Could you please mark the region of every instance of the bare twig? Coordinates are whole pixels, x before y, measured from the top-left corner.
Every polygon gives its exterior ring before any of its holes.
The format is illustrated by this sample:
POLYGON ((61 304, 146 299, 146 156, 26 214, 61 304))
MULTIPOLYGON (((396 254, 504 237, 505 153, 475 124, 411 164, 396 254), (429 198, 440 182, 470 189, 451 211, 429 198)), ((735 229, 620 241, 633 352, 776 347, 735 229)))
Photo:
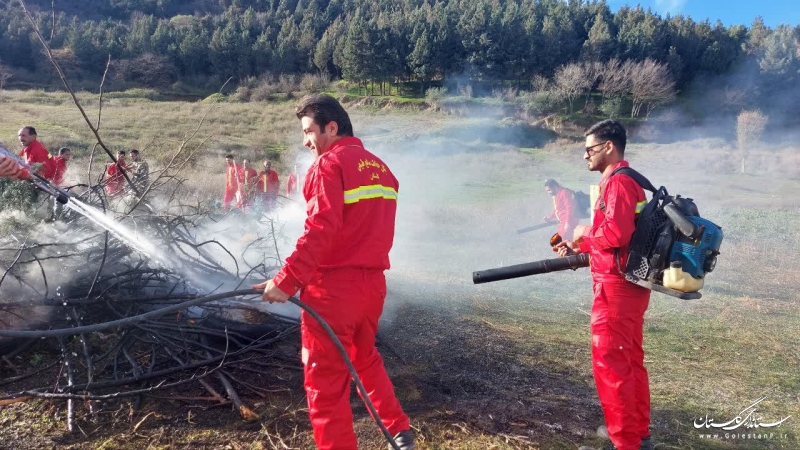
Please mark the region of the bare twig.
POLYGON ((109 53, 108 57, 107 62, 102 78, 99 89, 99 93, 98 116, 96 128, 98 131, 100 128, 101 119, 102 111, 103 91, 104 83, 110 66, 111 56, 109 53))

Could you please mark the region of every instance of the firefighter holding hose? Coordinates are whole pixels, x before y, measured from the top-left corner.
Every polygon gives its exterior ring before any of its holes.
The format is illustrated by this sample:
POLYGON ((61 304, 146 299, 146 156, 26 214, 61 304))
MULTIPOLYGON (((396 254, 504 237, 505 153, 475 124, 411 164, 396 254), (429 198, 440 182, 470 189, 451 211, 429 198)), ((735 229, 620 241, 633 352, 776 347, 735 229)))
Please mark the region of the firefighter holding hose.
MULTIPOLYGON (((252 288, 264 290, 263 301, 284 302, 300 289, 302 299, 327 322, 344 346, 379 416, 398 448, 406 450, 416 449, 408 418, 402 409, 375 345, 376 335, 386 293, 385 271, 390 267, 388 255, 393 243, 397 202, 398 181, 383 161, 365 149, 361 141, 354 137, 350 117, 336 99, 327 95, 312 95, 302 99, 295 112, 301 122, 305 146, 309 148, 315 160, 308 172, 303 188, 308 214, 304 232, 297 242, 295 250, 275 277, 252 288)), ((339 352, 320 324, 303 311, 301 318, 302 358, 310 417, 316 444, 319 449, 356 449, 357 445, 349 399, 351 376, 339 352)))
POLYGON ((643 335, 644 314, 648 306, 651 291, 625 280, 622 270, 626 264, 630 240, 635 228, 635 219, 647 202, 643 189, 633 178, 624 174, 611 175, 614 170, 629 165, 624 159, 627 132, 619 121, 604 120, 587 129, 584 156, 589 170, 601 172, 600 195, 594 207, 594 218, 591 226, 578 226, 575 232, 579 239, 563 241, 556 248, 561 256, 573 253, 589 253, 593 283, 594 300, 591 315, 592 351, 593 373, 609 436, 615 447, 620 450, 650 449, 650 396, 647 370, 644 366, 643 335))

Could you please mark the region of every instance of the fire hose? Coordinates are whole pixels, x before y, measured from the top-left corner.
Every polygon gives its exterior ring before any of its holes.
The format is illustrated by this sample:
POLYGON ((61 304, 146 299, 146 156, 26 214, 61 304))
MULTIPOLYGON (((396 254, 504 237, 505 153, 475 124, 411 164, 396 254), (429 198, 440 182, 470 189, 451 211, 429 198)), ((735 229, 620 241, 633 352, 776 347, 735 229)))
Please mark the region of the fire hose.
MULTIPOLYGON (((264 291, 253 289, 245 289, 210 295, 157 309, 134 316, 97 324, 63 329, 34 331, 6 330, 0 330, 0 337, 25 338, 37 338, 60 337, 98 331, 122 325, 126 325, 138 322, 154 317, 162 316, 168 313, 182 310, 191 307, 231 297, 247 295, 260 295, 264 291)), ((303 309, 321 325, 339 351, 371 415, 381 430, 384 436, 394 450, 401 450, 382 421, 363 384, 343 345, 334 332, 323 318, 309 306, 295 297, 291 297, 287 300, 303 309)))

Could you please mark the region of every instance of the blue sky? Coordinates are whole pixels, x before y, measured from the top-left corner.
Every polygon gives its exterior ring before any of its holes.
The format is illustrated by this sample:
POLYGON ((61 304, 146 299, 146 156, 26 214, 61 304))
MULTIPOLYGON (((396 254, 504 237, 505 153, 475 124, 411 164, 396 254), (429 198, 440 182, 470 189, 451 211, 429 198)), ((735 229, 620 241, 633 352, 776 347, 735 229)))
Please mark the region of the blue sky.
POLYGON ((713 24, 718 18, 725 26, 741 24, 749 26, 756 16, 762 16, 766 25, 774 28, 777 24, 786 23, 792 25, 800 24, 800 0, 779 0, 607 0, 612 12, 627 4, 633 6, 640 4, 645 8, 649 7, 663 17, 668 12, 672 15, 680 14, 691 16, 694 20, 701 21, 708 17, 713 24))

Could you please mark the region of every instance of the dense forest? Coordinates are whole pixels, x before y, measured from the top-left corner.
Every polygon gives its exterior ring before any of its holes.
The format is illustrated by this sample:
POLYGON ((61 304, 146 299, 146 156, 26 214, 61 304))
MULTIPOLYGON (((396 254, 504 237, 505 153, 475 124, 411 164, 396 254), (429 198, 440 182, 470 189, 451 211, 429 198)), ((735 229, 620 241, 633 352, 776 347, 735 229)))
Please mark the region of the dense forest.
MULTIPOLYGON (((800 26, 768 27, 757 17, 749 27, 699 21, 684 16, 664 17, 639 7, 623 7, 614 13, 604 1, 556 0, 196 0, 26 0, 40 28, 63 65, 74 78, 92 80, 102 77, 109 54, 118 80, 130 86, 166 87, 177 81, 197 85, 233 78, 235 83, 265 74, 316 74, 363 83, 389 83, 415 80, 424 86, 454 78, 515 84, 522 89, 533 89, 537 77, 552 77, 569 64, 649 61, 668 71, 678 90, 685 91, 697 80, 725 77, 725 82, 759 99, 785 100, 787 90, 797 91, 800 62, 800 26)), ((0 25, 0 80, 23 87, 53 74, 16 0, 4 1, 0 25)))

